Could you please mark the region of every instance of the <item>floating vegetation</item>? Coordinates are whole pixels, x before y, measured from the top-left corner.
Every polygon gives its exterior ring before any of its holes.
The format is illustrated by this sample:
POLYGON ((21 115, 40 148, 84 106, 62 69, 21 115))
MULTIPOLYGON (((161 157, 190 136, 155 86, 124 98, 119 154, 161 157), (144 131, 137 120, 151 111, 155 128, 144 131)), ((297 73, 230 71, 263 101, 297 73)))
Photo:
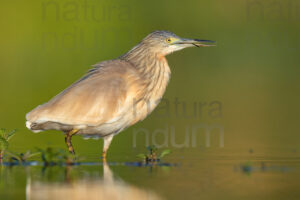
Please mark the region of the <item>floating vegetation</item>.
POLYGON ((239 171, 249 176, 254 172, 286 172, 292 170, 292 169, 286 166, 274 165, 268 165, 267 163, 263 162, 257 163, 253 163, 249 161, 247 162, 234 167, 235 171, 239 171))
POLYGON ((78 164, 79 158, 79 157, 68 152, 63 149, 55 149, 51 147, 47 147, 46 149, 42 149, 38 148, 38 152, 40 152, 42 161, 44 165, 44 166, 63 165, 73 165, 78 164))
POLYGON ((82 162, 82 157, 74 155, 63 149, 57 148, 48 147, 44 149, 38 148, 36 152, 27 151, 24 153, 17 153, 9 151, 6 151, 5 156, 5 162, 0 163, 4 166, 13 166, 17 165, 28 166, 41 166, 46 167, 57 166, 61 167, 66 166, 74 166, 72 165, 81 166, 102 166, 107 163, 108 164, 114 166, 114 165, 142 167, 150 167, 154 166, 167 167, 177 166, 177 164, 167 163, 161 162, 161 158, 167 155, 172 151, 166 149, 159 154, 157 154, 157 148, 153 146, 146 148, 150 152, 147 154, 139 154, 138 157, 143 158, 143 162, 108 162, 110 163, 104 162, 82 162))
POLYGON ((29 159, 38 156, 36 155, 40 155, 40 152, 37 152, 31 153, 31 151, 29 150, 24 153, 15 153, 8 151, 6 153, 8 157, 7 156, 8 162, 9 163, 13 165, 14 164, 23 164, 27 163, 29 159))
POLYGON ((168 149, 163 150, 159 155, 157 152, 158 148, 154 145, 147 147, 148 153, 144 154, 139 154, 136 156, 144 160, 143 161, 143 162, 148 163, 155 163, 160 162, 161 159, 172 152, 170 151, 172 150, 168 149))
POLYGON ((253 167, 251 162, 248 162, 240 166, 241 169, 243 173, 248 174, 246 175, 250 175, 253 170, 253 167))
MULTIPOLYGON (((37 151, 33 152, 29 150, 25 152, 18 153, 9 150, 9 140, 16 134, 17 128, 10 131, 4 128, 0 128, 0 165, 7 166, 13 166, 17 165, 28 166, 42 166, 46 167, 51 166, 68 166, 75 165, 94 166, 103 165, 104 162, 80 162, 82 158, 72 154, 67 151, 63 149, 58 148, 48 147, 44 149, 40 148, 37 148, 37 151)), ((161 162, 162 158, 171 153, 171 149, 166 149, 158 153, 158 148, 154 145, 147 147, 147 153, 143 154, 138 154, 137 157, 141 158, 143 162, 130 162, 118 163, 118 165, 133 166, 158 166, 165 167, 176 166, 176 164, 166 163, 161 162)), ((114 165, 114 163, 110 163, 110 165, 114 165)))

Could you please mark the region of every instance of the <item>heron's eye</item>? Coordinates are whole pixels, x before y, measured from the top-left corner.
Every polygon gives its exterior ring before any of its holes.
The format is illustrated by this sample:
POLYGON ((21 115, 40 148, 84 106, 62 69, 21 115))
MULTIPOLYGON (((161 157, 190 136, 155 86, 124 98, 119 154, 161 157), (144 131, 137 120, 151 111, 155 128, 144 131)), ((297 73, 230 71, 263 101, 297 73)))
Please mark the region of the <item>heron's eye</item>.
POLYGON ((168 38, 166 39, 167 43, 171 43, 172 41, 172 39, 170 38, 168 38))

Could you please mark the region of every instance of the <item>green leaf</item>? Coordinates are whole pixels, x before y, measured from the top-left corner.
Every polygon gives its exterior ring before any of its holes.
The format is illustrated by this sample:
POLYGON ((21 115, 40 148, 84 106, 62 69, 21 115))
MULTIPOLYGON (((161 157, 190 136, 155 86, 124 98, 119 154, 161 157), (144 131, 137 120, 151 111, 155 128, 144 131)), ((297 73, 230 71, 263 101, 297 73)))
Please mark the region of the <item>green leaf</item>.
POLYGON ((33 156, 39 155, 42 153, 40 152, 31 153, 29 149, 28 152, 27 150, 24 154, 22 153, 19 155, 22 160, 22 161, 26 161, 30 158, 35 157, 33 156))
POLYGON ((148 146, 147 149, 148 150, 150 154, 152 154, 156 153, 157 149, 158 148, 154 145, 150 145, 152 146, 148 146))
MULTIPOLYGON (((28 159, 41 154, 41 152, 34 152, 36 153, 32 153, 28 155, 26 155, 26 159, 28 159)), ((30 152, 29 151, 29 153, 30 153, 30 152)))
POLYGON ((4 138, 0 137, 0 150, 6 150, 8 148, 9 144, 4 138))
POLYGON ((170 149, 166 149, 163 151, 162 152, 159 157, 160 158, 162 158, 167 155, 171 153, 171 150, 170 149))
POLYGON ((6 129, 2 128, 0 130, 0 137, 5 138, 6 129))
POLYGON ((144 154, 138 154, 137 157, 144 159, 146 158, 146 155, 144 154))
POLYGON ((7 135, 7 140, 8 140, 16 133, 17 129, 14 129, 10 131, 7 135))
POLYGON ((17 162, 22 162, 22 160, 21 156, 16 153, 11 153, 13 152, 6 151, 7 154, 11 156, 10 157, 15 159, 19 161, 17 162))

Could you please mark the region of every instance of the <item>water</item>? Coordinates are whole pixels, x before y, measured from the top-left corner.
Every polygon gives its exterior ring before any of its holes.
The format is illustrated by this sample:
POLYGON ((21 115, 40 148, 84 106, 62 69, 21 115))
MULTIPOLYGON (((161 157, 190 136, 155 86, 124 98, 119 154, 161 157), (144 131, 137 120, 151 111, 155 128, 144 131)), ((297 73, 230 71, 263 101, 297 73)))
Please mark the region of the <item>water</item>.
POLYGON ((188 153, 182 152, 180 157, 170 156, 165 165, 140 166, 133 162, 94 162, 88 163, 84 162, 77 166, 60 166, 44 167, 39 164, 35 166, 1 166, 1 190, 0 195, 1 199, 64 199, 68 198, 77 199, 87 198, 92 199, 221 199, 298 199, 300 195, 297 185, 300 177, 300 162, 298 150, 292 149, 225 149, 221 150, 206 151, 199 155, 187 157, 188 153))

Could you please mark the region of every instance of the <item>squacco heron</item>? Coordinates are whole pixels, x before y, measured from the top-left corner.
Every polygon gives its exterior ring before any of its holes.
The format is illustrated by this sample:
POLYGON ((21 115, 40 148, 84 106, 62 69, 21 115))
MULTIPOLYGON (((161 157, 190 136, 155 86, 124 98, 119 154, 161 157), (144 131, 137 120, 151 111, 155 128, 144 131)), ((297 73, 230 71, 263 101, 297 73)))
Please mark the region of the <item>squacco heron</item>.
POLYGON ((91 137, 100 137, 104 139, 102 157, 105 158, 107 151, 114 136, 130 126, 142 120, 153 111, 158 104, 164 93, 170 78, 170 70, 165 56, 173 52, 189 47, 195 46, 200 47, 213 46, 214 41, 206 40, 180 38, 172 32, 164 31, 154 31, 147 36, 138 44, 125 54, 114 60, 104 61, 97 64, 84 76, 49 101, 37 107, 26 115, 26 126, 31 130, 35 132, 46 130, 59 130, 65 132, 65 141, 71 153, 75 154, 71 141, 72 136, 76 134, 91 137))

